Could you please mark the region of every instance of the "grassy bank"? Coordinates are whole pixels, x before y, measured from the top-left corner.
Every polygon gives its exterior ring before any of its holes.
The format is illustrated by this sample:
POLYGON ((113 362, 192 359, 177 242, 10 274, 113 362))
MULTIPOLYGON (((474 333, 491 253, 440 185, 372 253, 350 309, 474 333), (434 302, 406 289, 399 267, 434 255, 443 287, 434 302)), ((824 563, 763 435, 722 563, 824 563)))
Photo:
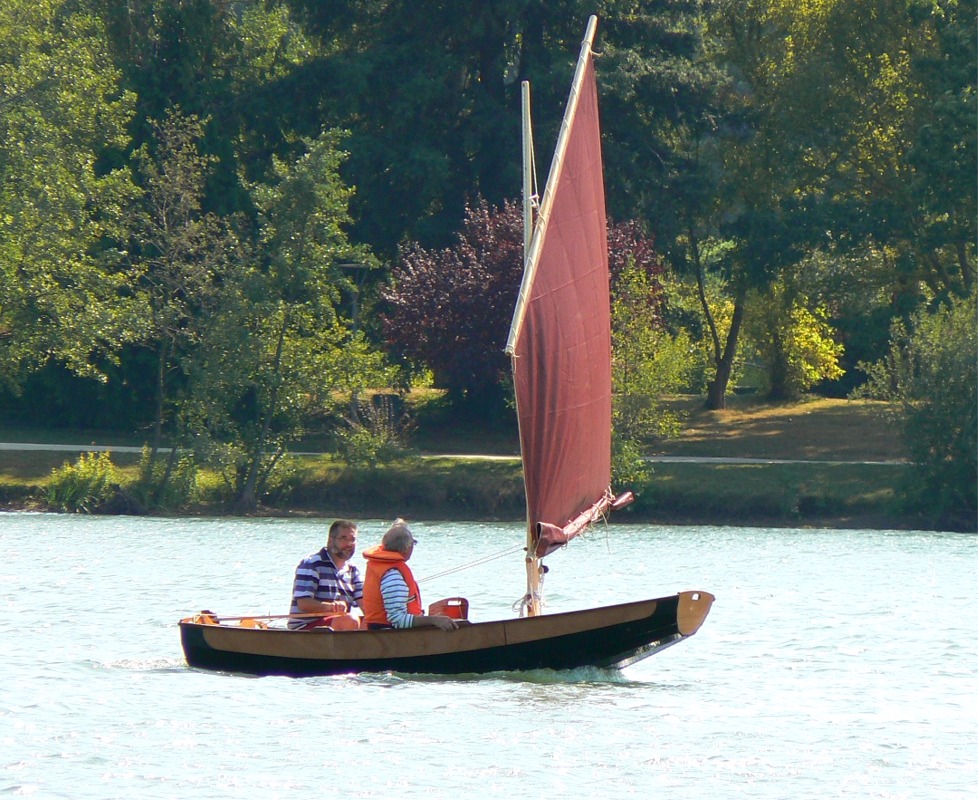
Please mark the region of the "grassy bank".
MULTIPOLYGON (((649 481, 633 487, 637 500, 614 518, 620 522, 657 522, 677 524, 750 524, 806 526, 911 528, 926 527, 926 521, 897 511, 895 486, 910 466, 895 464, 767 463, 732 464, 655 463, 649 481)), ((365 516, 385 518, 399 515, 416 519, 521 520, 525 510, 519 462, 462 458, 425 458, 420 461, 357 472, 307 462, 300 467, 293 489, 274 500, 274 506, 299 513, 365 516)))
MULTIPOLYGON (((683 435, 650 448, 650 456, 770 459, 800 463, 719 463, 653 462, 650 480, 633 488, 638 498, 617 520, 693 524, 747 524, 845 527, 927 528, 927 521, 897 508, 897 485, 914 467, 901 462, 901 445, 872 403, 820 399, 778 406, 763 405, 751 398, 735 397, 725 412, 705 412, 697 398, 676 398, 671 403, 687 417, 683 435)), ((349 470, 326 455, 291 456, 288 463, 288 479, 266 498, 261 513, 389 518, 398 515, 416 519, 517 520, 523 518, 524 505, 516 439, 510 426, 479 427, 447 421, 430 408, 422 409, 413 443, 425 456, 369 470, 349 470), (449 458, 434 453, 462 453, 449 458), (497 457, 477 457, 475 451, 497 457)), ((8 507, 25 507, 42 499, 51 470, 76 457, 74 453, 43 451, 0 451, 0 501, 8 507)), ((78 444, 140 444, 90 431, 59 435, 7 430, 0 435, 4 440, 63 441, 78 444)), ((223 513, 218 483, 211 475, 202 501, 191 513, 223 513)), ((113 459, 125 479, 134 477, 138 454, 115 453, 113 459)), ((314 448, 312 440, 301 449, 314 448)))

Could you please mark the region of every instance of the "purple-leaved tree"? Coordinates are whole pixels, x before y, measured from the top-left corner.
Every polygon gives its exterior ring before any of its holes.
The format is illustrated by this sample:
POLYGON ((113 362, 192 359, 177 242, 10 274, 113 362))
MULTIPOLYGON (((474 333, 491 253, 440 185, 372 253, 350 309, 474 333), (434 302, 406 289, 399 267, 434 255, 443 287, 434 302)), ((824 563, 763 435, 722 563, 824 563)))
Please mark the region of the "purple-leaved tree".
MULTIPOLYGON (((506 201, 501 208, 490 207, 484 200, 468 207, 455 245, 441 250, 428 250, 414 242, 402 247, 399 259, 392 269, 390 286, 384 291, 385 310, 381 314, 386 341, 390 351, 433 370, 437 386, 447 389, 454 402, 465 400, 480 406, 499 400, 510 368, 503 352, 522 275, 523 249, 522 206, 516 201, 506 201)), ((613 281, 630 259, 648 273, 652 283, 661 269, 651 238, 645 236, 635 222, 609 226, 609 260, 613 281)), ((649 324, 659 324, 658 297, 649 297, 649 324)))

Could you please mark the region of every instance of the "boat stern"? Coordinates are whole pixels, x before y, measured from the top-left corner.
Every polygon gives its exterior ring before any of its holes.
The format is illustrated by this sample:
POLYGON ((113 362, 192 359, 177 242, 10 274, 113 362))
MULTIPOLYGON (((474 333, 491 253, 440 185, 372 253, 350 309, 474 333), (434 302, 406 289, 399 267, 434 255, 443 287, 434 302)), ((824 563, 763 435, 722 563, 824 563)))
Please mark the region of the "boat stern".
POLYGON ((704 591, 697 590, 680 592, 677 611, 677 622, 679 631, 684 637, 692 635, 697 632, 707 617, 715 599, 714 595, 704 591))

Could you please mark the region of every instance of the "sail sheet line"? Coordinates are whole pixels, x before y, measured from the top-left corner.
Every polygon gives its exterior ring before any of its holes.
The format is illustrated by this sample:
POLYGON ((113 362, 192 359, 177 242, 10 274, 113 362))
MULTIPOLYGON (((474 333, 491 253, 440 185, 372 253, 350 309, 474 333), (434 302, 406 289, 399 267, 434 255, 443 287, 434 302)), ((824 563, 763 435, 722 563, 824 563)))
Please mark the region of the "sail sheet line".
POLYGON ((525 550, 524 545, 517 545, 498 552, 469 562, 455 566, 440 572, 418 579, 419 584, 443 577, 505 557, 509 556, 518 551, 525 550))

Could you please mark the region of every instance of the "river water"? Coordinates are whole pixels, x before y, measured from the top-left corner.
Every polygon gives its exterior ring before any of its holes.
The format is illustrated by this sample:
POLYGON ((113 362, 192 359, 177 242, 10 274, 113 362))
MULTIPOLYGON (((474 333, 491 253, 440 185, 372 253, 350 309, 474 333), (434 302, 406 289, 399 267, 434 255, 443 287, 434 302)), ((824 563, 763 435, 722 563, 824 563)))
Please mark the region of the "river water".
MULTIPOLYGON (((0 795, 81 800, 88 798, 287 798, 341 795, 362 798, 661 798, 678 799, 975 798, 978 794, 978 617, 975 612, 978 537, 943 533, 611 525, 551 556, 545 590, 551 612, 705 588, 718 598, 699 634, 622 672, 587 670, 449 677, 380 674, 311 679, 255 678, 190 670, 182 659, 176 621, 205 607, 224 614, 287 612, 294 565, 325 542, 325 521, 204 519, 103 518, 13 513, 0 516, 0 795)), ((413 568, 422 579, 520 544, 521 525, 418 523, 413 568)), ((523 590, 522 560, 518 553, 422 583, 425 601, 463 593, 475 620, 506 618, 523 590)), ((362 522, 360 548, 380 540, 383 522, 362 522)))

